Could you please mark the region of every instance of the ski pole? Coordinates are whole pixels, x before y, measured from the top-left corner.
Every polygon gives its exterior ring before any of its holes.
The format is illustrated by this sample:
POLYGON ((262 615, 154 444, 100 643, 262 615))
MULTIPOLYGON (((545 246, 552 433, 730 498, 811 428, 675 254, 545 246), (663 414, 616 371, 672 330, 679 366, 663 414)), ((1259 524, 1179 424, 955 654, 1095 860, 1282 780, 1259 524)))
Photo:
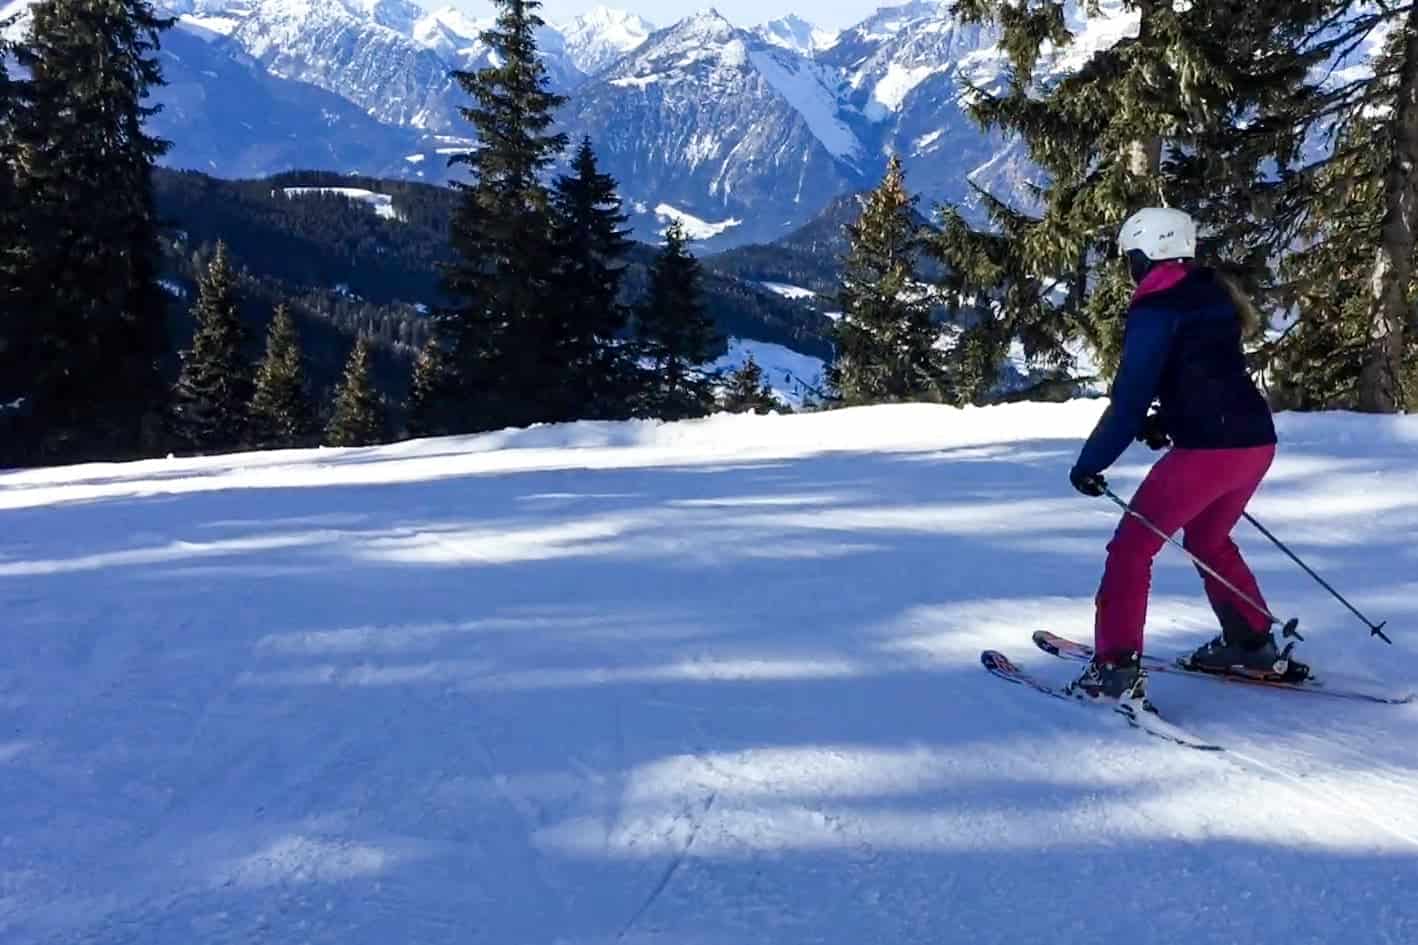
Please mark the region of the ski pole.
POLYGON ((1383 631, 1388 621, 1376 624, 1370 620, 1302 560, 1288 547, 1251 515, 1247 512, 1244 518, 1289 557, 1311 577, 1344 605, 1369 628, 1372 636, 1377 636, 1392 646, 1392 641, 1383 631))
POLYGON ((1145 516, 1135 510, 1125 501, 1105 486, 1104 494, 1125 511, 1162 539, 1180 550, 1200 569, 1257 611, 1267 616, 1272 625, 1281 625, 1283 637, 1305 640, 1298 630, 1298 617, 1287 622, 1279 619, 1267 608, 1242 591, 1215 570, 1189 551, 1182 543, 1166 533, 1145 516))

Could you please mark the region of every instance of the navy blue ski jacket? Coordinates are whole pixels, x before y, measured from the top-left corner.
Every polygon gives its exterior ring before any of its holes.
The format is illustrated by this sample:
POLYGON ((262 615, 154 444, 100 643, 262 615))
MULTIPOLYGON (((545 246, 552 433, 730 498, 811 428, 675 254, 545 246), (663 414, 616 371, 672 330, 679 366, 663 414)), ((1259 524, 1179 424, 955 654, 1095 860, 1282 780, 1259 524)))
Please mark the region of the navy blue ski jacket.
POLYGON ((1111 403, 1082 450, 1074 470, 1086 475, 1099 474, 1115 463, 1139 433, 1154 400, 1160 402, 1161 423, 1176 447, 1186 449, 1228 449, 1274 445, 1278 440, 1269 406, 1247 371, 1242 342, 1241 318, 1229 292, 1213 270, 1172 264, 1155 271, 1143 283, 1128 312, 1121 364, 1112 389, 1111 403))

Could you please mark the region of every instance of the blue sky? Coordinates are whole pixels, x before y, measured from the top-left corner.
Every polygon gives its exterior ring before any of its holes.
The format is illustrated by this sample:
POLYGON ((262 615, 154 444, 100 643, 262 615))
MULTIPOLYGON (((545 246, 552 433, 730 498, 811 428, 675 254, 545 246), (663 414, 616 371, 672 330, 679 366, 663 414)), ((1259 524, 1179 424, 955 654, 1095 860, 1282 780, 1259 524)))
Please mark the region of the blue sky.
MULTIPOLYGON (((858 23, 879 6, 893 5, 892 0, 544 0, 543 17, 550 21, 559 21, 571 18, 601 3, 614 8, 630 10, 663 27, 702 9, 712 7, 738 26, 748 27, 792 13, 823 27, 844 28, 858 23)), ((462 0, 457 5, 471 13, 482 15, 490 11, 491 5, 484 0, 462 0)), ((442 5, 434 0, 423 0, 426 6, 442 5)))

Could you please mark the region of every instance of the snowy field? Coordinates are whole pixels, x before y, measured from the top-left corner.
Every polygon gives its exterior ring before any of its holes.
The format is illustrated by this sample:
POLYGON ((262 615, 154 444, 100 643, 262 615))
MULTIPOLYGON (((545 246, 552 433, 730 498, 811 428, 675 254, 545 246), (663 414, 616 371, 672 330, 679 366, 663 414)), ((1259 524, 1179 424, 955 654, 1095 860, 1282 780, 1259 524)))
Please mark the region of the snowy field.
POLYGON ((727 354, 709 365, 710 370, 727 374, 739 370, 751 358, 763 369, 764 380, 779 400, 791 409, 801 409, 808 400, 821 398, 821 391, 826 385, 825 376, 826 366, 821 359, 800 353, 780 345, 748 339, 730 338, 727 354))
MULTIPOLYGON (((1134 733, 1105 713, 1051 701, 991 678, 977 664, 981 648, 997 647, 1056 682, 1073 668, 1034 652, 1028 634, 1040 626, 1083 637, 1113 513, 1070 492, 1065 472, 1101 403, 963 410, 909 406, 790 417, 726 417, 677 425, 582 425, 395 446, 0 474, 0 943, 261 943, 265 945, 504 945, 898 943, 1418 943, 1418 706, 1373 706, 1156 676, 1153 696, 1177 721, 1235 751, 1208 756, 1134 733)), ((1313 663, 1408 690, 1418 677, 1418 418, 1285 417, 1283 456, 1254 511, 1393 630, 1386 648, 1252 532, 1239 533, 1277 610, 1305 618, 1313 663)), ((1159 566, 1151 639, 1158 650, 1195 646, 1213 631, 1194 573, 1169 550, 1159 566)), ((1130 489, 1151 456, 1132 452, 1114 478, 1130 489)))

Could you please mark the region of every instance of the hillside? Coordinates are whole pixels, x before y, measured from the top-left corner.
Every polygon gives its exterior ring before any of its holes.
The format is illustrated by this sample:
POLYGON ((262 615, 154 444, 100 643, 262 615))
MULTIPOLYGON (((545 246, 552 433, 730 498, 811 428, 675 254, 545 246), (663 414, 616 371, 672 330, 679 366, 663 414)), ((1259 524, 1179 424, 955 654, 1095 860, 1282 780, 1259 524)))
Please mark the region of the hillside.
POLYGON ((813 220, 773 243, 747 245, 720 252, 709 258, 708 265, 716 271, 742 279, 798 286, 812 291, 826 298, 835 296, 839 289, 841 264, 849 250, 845 227, 861 215, 861 196, 853 194, 836 199, 813 220))
POLYGON ((190 244, 199 245, 225 240, 238 260, 254 272, 291 285, 307 288, 344 288, 376 304, 436 302, 438 295, 437 266, 449 258, 447 232, 454 201, 449 189, 426 184, 319 172, 294 172, 258 180, 228 181, 201 174, 159 170, 154 177, 159 213, 168 228, 182 232, 190 244), (354 188, 390 196, 394 218, 378 215, 362 202, 316 193, 288 196, 287 188, 354 188))
MULTIPOLYGON (((861 217, 864 194, 849 194, 833 201, 809 222, 771 243, 746 245, 723 251, 708 258, 707 266, 722 274, 749 281, 783 284, 808 289, 819 296, 818 307, 825 309, 833 307, 840 286, 843 262, 850 251, 847 227, 861 217)), ((928 256, 920 258, 920 272, 929 279, 942 276, 941 264, 928 256)), ((917 211, 915 218, 917 225, 925 229, 932 228, 932 221, 917 211)))
MULTIPOLYGON (((1132 731, 1105 713, 1054 702, 985 675, 979 651, 999 647, 1053 682, 1072 670, 1028 645, 1034 628, 1087 636, 1094 586, 1115 512, 1071 493, 1064 472, 1101 404, 958 410, 908 406, 778 418, 724 417, 687 424, 580 425, 393 446, 0 474, 0 618, 0 792, 6 811, 0 938, 16 945, 221 942, 464 945, 690 942, 729 945, 890 942, 1404 943, 1418 939, 1418 902, 1407 887, 1418 842, 1418 707, 1363 705, 1186 679, 1154 677, 1153 698, 1178 722, 1229 749, 1220 755, 1185 750, 1132 731)), ((1282 457, 1254 510, 1365 607, 1390 620, 1395 647, 1372 642, 1341 607, 1249 532, 1239 535, 1276 607, 1305 619, 1304 655, 1324 673, 1357 675, 1409 692, 1415 676, 1415 421, 1337 415, 1282 418, 1282 457)), ((1214 631, 1195 573, 1169 550, 1158 569, 1150 638, 1158 653, 1193 646, 1214 631)), ((1149 456, 1128 455, 1115 478, 1130 491, 1149 456)))
MULTIPOLYGON (((271 306, 278 297, 296 297, 299 318, 312 338, 317 385, 333 385, 356 330, 372 331, 381 345, 380 387, 391 400, 403 399, 411 350, 421 344, 428 328, 423 310, 440 304, 439 266, 450 259, 446 235, 455 197, 450 189, 421 183, 309 171, 287 173, 259 180, 225 181, 195 172, 156 172, 158 210, 171 237, 166 278, 187 299, 195 287, 194 253, 225 239, 236 262, 247 270, 248 321, 253 345, 259 348, 271 306)), ((704 284, 707 306, 725 340, 735 337, 776 344, 822 359, 830 358, 826 318, 810 304, 782 296, 753 281, 710 270, 704 284)), ((638 243, 630 256, 625 301, 634 306, 644 295, 655 248, 638 243)), ((174 330, 183 338, 192 329, 181 298, 174 311, 174 330)))
MULTIPOLYGON (((637 238, 650 242, 672 217, 698 220, 711 250, 774 242, 842 196, 871 187, 882 177, 888 155, 899 154, 925 207, 940 201, 974 203, 973 184, 1028 207, 1038 175, 1015 143, 982 131, 964 109, 972 88, 999 86, 1007 57, 994 30, 962 22, 952 2, 915 0, 887 5, 841 33, 817 29, 812 6, 754 28, 707 8, 659 29, 629 12, 600 7, 539 29, 536 40, 553 89, 568 96, 558 124, 574 138, 591 133, 605 169, 621 180, 637 238)), ((154 90, 151 129, 174 144, 165 164, 231 178, 258 177, 302 167, 438 183, 448 177, 447 156, 471 147, 473 131, 458 112, 469 103, 449 71, 482 68, 492 61, 479 35, 490 23, 487 6, 430 8, 402 0, 162 0, 158 5, 178 20, 162 37, 165 86, 154 90)), ((1038 79, 1048 85, 1072 73, 1086 61, 1077 51, 1104 49, 1137 33, 1137 10, 1119 0, 1090 3, 1069 0, 1057 10, 1077 39, 1069 51, 1046 57, 1038 79)), ((11 35, 21 34, 32 0, 0 0, 0 22, 17 16, 11 35)), ((575 3, 547 13, 552 21, 577 10, 575 3)))

